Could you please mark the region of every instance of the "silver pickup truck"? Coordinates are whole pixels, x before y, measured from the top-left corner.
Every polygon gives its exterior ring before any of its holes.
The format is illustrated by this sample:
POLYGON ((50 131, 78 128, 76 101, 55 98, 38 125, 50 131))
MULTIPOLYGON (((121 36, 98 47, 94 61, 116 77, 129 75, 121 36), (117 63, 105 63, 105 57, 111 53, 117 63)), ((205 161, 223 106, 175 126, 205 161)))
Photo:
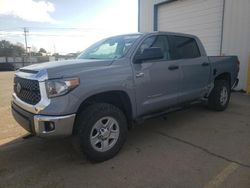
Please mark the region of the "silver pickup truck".
POLYGON ((238 58, 234 56, 214 57, 208 57, 200 40, 195 36, 184 34, 165 32, 155 32, 151 33, 141 33, 116 36, 108 38, 96 43, 88 48, 74 60, 62 61, 31 65, 20 69, 15 73, 14 82, 14 90, 12 104, 12 113, 17 122, 30 133, 40 137, 52 137, 76 135, 79 139, 82 150, 91 161, 103 161, 111 158, 120 150, 126 139, 128 129, 134 124, 139 121, 164 114, 187 106, 196 102, 205 101, 209 108, 219 111, 225 110, 229 102, 231 88, 237 85, 239 66, 238 58))

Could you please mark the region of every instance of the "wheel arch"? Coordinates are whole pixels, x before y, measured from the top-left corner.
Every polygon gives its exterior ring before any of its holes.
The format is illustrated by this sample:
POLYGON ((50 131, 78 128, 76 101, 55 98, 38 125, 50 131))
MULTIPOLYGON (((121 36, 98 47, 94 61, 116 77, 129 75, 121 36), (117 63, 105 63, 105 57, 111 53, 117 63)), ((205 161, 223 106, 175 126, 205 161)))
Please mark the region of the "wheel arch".
POLYGON ((131 125, 133 118, 133 110, 132 103, 129 96, 125 91, 119 90, 113 90, 109 91, 106 91, 94 94, 88 97, 84 100, 81 103, 76 113, 76 120, 73 129, 73 133, 74 135, 77 131, 77 123, 78 115, 89 106, 96 103, 106 103, 111 104, 115 106, 121 110, 125 115, 127 119, 128 123, 128 126, 131 127, 131 125))
POLYGON ((223 72, 225 73, 221 73, 215 77, 214 82, 218 80, 225 80, 229 82, 230 88, 231 86, 231 74, 228 72, 223 72))

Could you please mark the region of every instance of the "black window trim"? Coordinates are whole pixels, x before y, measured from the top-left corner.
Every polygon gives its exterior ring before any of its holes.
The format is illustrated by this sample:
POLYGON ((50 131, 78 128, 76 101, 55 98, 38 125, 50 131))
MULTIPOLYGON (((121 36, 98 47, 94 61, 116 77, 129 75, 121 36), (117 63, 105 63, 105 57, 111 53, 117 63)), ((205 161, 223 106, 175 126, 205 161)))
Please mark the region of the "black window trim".
MULTIPOLYGON (((144 38, 140 42, 137 48, 136 49, 134 55, 133 53, 133 58, 132 58, 134 61, 134 58, 136 55, 141 46, 144 41, 151 37, 156 37, 156 38, 161 36, 166 37, 166 40, 168 43, 169 48, 171 49, 171 45, 169 40, 168 39, 168 34, 153 34, 155 35, 151 35, 144 38)), ((153 62, 160 62, 164 61, 164 62, 168 61, 172 61, 171 57, 170 59, 165 60, 167 59, 152 60, 150 61, 153 62)))
POLYGON ((171 35, 167 34, 167 39, 170 46, 170 52, 172 49, 175 50, 175 46, 172 46, 175 44, 172 44, 171 40, 168 38, 171 36, 176 37, 180 37, 192 39, 194 40, 199 53, 199 56, 198 56, 194 58, 186 58, 172 59, 173 58, 169 59, 173 61, 176 60, 180 60, 189 59, 187 60, 192 59, 200 58, 202 57, 200 49, 197 41, 196 38, 189 36, 175 35, 171 35))

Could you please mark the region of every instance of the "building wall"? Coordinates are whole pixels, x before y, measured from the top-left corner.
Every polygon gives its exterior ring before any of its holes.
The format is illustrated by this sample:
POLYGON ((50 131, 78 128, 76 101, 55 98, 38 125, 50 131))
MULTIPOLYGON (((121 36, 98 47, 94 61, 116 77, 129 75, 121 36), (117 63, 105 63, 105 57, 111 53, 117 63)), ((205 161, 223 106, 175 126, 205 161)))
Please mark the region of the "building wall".
POLYGON ((165 0, 138 0, 138 6, 139 12, 138 10, 139 15, 138 26, 138 31, 141 32, 150 32, 154 31, 154 26, 153 28, 154 23, 153 18, 154 20, 154 5, 157 4, 167 1, 165 0))
POLYGON ((238 88, 242 90, 242 88, 246 90, 247 84, 247 80, 248 70, 248 66, 250 50, 250 0, 225 0, 225 10, 223 34, 222 53, 226 55, 238 55, 240 62, 240 74, 239 76, 240 80, 238 88))
POLYGON ((138 0, 138 4, 139 9, 138 14, 139 12, 138 28, 139 32, 148 32, 153 31, 153 14, 154 0, 138 0))

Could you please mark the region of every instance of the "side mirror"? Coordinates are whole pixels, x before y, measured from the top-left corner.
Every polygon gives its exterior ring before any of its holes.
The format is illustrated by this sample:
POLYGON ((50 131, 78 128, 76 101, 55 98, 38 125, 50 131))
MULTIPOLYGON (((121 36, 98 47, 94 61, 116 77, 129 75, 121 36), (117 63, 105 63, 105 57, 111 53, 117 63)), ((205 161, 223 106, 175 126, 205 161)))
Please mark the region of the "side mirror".
POLYGON ((134 59, 134 63, 137 64, 141 63, 143 61, 147 60, 151 60, 162 59, 164 56, 162 52, 161 48, 154 47, 152 48, 147 48, 143 50, 142 54, 138 55, 135 55, 134 59))

